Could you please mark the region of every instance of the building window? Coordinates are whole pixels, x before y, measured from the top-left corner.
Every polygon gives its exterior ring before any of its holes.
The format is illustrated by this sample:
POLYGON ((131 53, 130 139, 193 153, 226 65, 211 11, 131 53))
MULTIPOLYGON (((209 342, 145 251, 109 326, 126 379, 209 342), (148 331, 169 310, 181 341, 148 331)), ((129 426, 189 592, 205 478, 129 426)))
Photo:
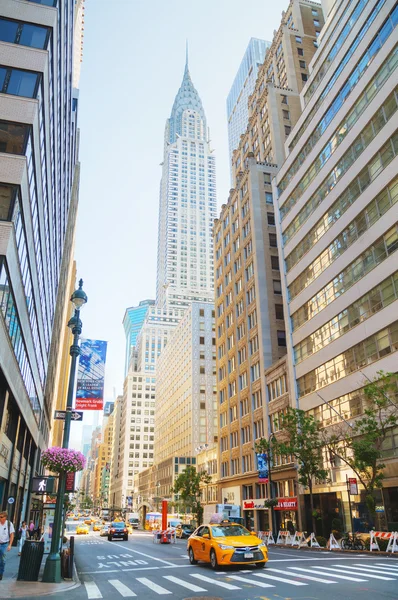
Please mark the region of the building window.
POLYGON ((265 192, 266 203, 271 204, 273 204, 273 197, 271 192, 265 192))
POLYGON ((289 120, 290 118, 290 114, 288 110, 282 110, 283 116, 283 118, 289 120))
POLYGON ((2 18, 0 20, 0 40, 5 42, 22 45, 39 49, 44 49, 46 48, 49 35, 49 28, 28 23, 12 21, 2 18))
POLYGON ((302 38, 299 36, 295 36, 296 43, 301 44, 302 42, 302 38))
POLYGON ((275 294, 280 294, 281 296, 282 292, 281 281, 279 280, 273 280, 273 290, 275 294))
POLYGON ((273 270, 280 270, 279 264, 279 260, 278 256, 275 256, 271 255, 271 265, 273 270))
POLYGON ((4 121, 0 121, 0 152, 20 155, 24 154, 27 138, 30 130, 30 126, 13 123, 4 121))
POLYGON ((283 305, 277 304, 275 306, 275 313, 276 319, 281 320, 285 319, 284 318, 284 312, 283 305))
POLYGON ((303 82, 306 82, 308 79, 308 75, 305 73, 301 73, 301 78, 303 82))
POLYGON ((303 49, 298 47, 297 50, 298 55, 300 56, 304 56, 304 54, 303 49))
POLYGON ((269 233, 269 243, 271 247, 277 247, 277 238, 276 234, 272 233, 269 233))
POLYGON ((267 219, 268 225, 275 225, 275 217, 274 213, 267 212, 267 219))
POLYGON ((306 69, 306 62, 302 60, 299 61, 300 68, 305 69, 306 69))
POLYGON ((291 126, 289 126, 285 125, 284 128, 285 134, 286 136, 290 135, 291 130, 291 126))
POLYGON ((252 399, 253 411, 257 409, 262 407, 262 398, 261 389, 253 394, 252 395, 252 399))
POLYGON ((286 333, 287 332, 278 330, 277 332, 278 344, 279 347, 286 347, 286 333))

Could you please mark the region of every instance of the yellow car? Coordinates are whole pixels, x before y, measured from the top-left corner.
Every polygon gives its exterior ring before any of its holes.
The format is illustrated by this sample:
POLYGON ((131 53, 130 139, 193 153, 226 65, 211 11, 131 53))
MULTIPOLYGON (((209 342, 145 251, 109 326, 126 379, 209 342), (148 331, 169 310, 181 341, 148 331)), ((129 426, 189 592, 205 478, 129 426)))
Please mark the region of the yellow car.
POLYGON ((210 563, 213 569, 223 566, 229 565, 254 564, 258 567, 265 567, 268 557, 268 553, 267 546, 258 538, 241 525, 233 523, 221 523, 219 524, 213 524, 203 525, 196 529, 192 535, 188 538, 187 548, 189 560, 192 565, 200 561, 210 563))
POLYGON ((91 518, 87 518, 85 519, 84 520, 84 524, 91 525, 91 518))
POLYGON ((89 534, 89 528, 87 525, 83 524, 77 526, 76 530, 76 534, 89 534))
POLYGON ((79 519, 79 517, 78 516, 74 516, 73 519, 74 521, 78 521, 79 519))
POLYGON ((100 531, 102 527, 102 526, 101 522, 95 522, 93 526, 93 531, 100 531))

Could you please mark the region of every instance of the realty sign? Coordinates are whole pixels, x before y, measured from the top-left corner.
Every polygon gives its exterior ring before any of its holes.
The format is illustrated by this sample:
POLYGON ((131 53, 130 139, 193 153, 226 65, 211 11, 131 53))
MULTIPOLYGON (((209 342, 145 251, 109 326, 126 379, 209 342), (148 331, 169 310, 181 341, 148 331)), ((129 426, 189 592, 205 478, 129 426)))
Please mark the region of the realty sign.
POLYGON ((70 493, 75 492, 75 472, 67 472, 66 475, 66 484, 65 491, 66 493, 70 493))

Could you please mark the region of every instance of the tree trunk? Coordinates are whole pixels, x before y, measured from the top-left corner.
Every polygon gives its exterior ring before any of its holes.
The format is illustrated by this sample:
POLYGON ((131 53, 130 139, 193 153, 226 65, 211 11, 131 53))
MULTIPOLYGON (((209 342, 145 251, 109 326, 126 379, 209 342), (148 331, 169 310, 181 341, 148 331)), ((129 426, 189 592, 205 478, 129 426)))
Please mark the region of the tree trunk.
POLYGON ((311 515, 312 521, 313 531, 316 537, 317 532, 316 531, 316 520, 314 514, 313 494, 312 487, 312 481, 313 480, 309 479, 309 483, 310 501, 311 515))

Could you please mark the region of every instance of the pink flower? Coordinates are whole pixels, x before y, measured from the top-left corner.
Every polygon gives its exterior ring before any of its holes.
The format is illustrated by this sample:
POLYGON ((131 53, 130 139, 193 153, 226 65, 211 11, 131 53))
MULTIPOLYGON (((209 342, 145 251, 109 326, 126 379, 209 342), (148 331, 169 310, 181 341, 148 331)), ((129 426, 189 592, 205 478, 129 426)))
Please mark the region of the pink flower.
POLYGON ((71 449, 57 447, 53 447, 46 450, 42 453, 41 461, 43 465, 53 472, 74 472, 83 470, 85 466, 86 460, 84 456, 81 452, 71 449))

